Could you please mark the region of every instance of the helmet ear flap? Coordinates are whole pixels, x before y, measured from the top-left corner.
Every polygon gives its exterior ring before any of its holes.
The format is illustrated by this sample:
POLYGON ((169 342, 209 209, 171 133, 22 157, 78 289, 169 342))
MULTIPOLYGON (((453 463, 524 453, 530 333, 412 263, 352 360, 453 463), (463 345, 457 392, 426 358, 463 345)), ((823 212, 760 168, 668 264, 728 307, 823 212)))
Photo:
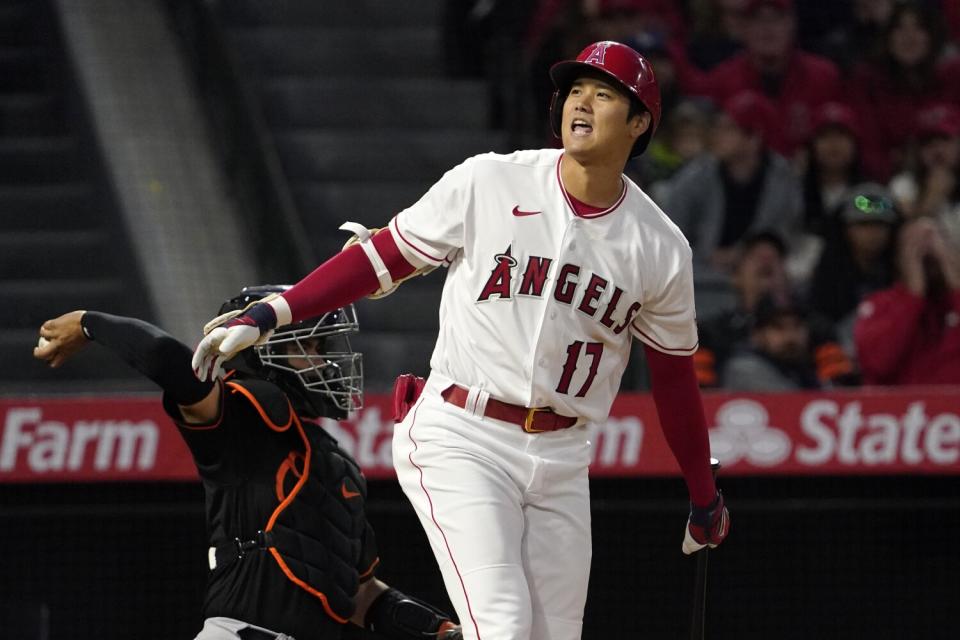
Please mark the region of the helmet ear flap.
POLYGON ((554 136, 558 138, 562 138, 561 128, 562 124, 562 118, 563 104, 565 100, 567 92, 562 92, 559 88, 554 91, 551 99, 550 108, 550 114, 549 112, 551 130, 554 136))

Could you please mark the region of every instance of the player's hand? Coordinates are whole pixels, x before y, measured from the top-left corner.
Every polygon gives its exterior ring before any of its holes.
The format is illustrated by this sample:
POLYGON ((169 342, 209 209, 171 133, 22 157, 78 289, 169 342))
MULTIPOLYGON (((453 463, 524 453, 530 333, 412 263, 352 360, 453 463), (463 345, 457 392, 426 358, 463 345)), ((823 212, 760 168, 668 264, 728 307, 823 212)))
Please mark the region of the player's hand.
POLYGON ((38 344, 33 350, 33 356, 38 359, 46 361, 52 368, 57 368, 87 344, 88 340, 82 330, 81 321, 84 311, 80 310, 70 312, 53 319, 48 320, 40 326, 38 344))
POLYGON ((437 636, 438 640, 463 640, 462 627, 454 624, 450 621, 444 621, 441 625, 437 632, 437 636))
POLYGON ((706 547, 714 548, 728 536, 730 524, 730 517, 722 495, 718 490, 716 498, 708 507, 696 507, 692 505, 688 519, 684 540, 682 546, 683 553, 688 555, 706 547))
POLYGON ((193 371, 199 380, 213 380, 223 375, 223 363, 232 358, 241 351, 254 345, 265 342, 272 334, 272 330, 264 333, 251 318, 244 314, 237 316, 210 330, 197 346, 192 359, 193 371))

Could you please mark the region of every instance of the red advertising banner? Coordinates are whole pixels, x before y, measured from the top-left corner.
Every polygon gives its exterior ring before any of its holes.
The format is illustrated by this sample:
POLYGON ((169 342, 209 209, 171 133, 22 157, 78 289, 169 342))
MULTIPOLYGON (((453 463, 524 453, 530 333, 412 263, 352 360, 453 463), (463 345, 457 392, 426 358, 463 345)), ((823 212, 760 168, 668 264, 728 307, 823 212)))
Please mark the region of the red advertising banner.
MULTIPOLYGON (((704 398, 713 455, 722 461, 725 475, 960 474, 960 388, 940 388, 863 390, 825 393, 761 394, 706 394, 704 398)), ((196 475, 189 452, 163 411, 157 396, 65 397, 0 398, 0 482, 164 480, 194 480, 196 475)), ((645 394, 621 394, 606 424, 592 427, 593 459, 591 473, 595 476, 657 476, 678 474, 678 468, 662 434, 652 399, 645 394)), ((366 408, 349 421, 322 423, 359 462, 369 478, 392 477, 389 409, 387 396, 368 396, 366 408)))

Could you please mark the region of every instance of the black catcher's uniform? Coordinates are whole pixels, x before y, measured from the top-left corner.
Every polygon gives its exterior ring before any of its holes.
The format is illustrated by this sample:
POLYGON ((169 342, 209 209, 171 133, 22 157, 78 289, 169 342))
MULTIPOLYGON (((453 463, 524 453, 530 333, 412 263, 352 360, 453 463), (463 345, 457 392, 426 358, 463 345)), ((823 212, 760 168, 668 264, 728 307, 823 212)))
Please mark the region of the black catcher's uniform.
MULTIPOLYGON (((314 419, 317 415, 340 419, 362 404, 362 356, 351 349, 347 335, 358 330, 355 311, 350 305, 275 331, 264 343, 238 353, 228 364, 236 373, 216 382, 198 380, 191 368, 191 350, 158 327, 137 319, 91 311, 82 312, 79 323, 85 336, 108 348, 163 389, 163 404, 191 451, 205 489, 210 571, 203 610, 204 619, 224 618, 199 632, 204 638, 267 638, 279 633, 301 640, 337 640, 355 613, 359 585, 373 578, 378 561, 374 532, 365 518, 366 483, 357 464, 314 419), (179 407, 190 407, 208 399, 219 392, 219 414, 208 424, 185 423, 179 407)), ((459 640, 462 632, 444 612, 382 583, 371 583, 361 625, 392 640, 418 639, 428 636, 444 640, 459 640)), ((251 303, 286 290, 286 286, 249 287, 222 305, 219 320, 230 317, 251 303)))
POLYGON ((165 393, 164 408, 175 421, 192 452, 205 489, 211 567, 203 610, 204 618, 224 616, 292 635, 299 640, 340 638, 342 626, 354 612, 353 598, 360 582, 372 577, 378 561, 374 534, 364 515, 366 483, 355 461, 318 424, 297 417, 285 393, 271 382, 256 379, 228 380, 221 384, 221 415, 211 424, 185 424, 175 402, 165 393))

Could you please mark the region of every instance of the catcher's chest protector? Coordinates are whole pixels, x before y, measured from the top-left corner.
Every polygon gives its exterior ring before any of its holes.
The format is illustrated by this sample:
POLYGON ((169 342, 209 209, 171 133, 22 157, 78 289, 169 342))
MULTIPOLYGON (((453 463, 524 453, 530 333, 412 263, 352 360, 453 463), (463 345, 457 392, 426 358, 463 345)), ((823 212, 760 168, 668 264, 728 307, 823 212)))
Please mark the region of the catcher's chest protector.
POLYGON ((285 396, 271 383, 245 379, 242 383, 232 382, 227 385, 246 396, 273 430, 287 432, 294 447, 276 471, 276 506, 262 530, 270 534, 271 545, 267 550, 288 579, 320 600, 328 615, 339 622, 346 622, 355 611, 354 597, 360 584, 358 571, 366 528, 365 512, 366 482, 357 465, 320 426, 309 424, 304 425, 292 410, 285 396))

